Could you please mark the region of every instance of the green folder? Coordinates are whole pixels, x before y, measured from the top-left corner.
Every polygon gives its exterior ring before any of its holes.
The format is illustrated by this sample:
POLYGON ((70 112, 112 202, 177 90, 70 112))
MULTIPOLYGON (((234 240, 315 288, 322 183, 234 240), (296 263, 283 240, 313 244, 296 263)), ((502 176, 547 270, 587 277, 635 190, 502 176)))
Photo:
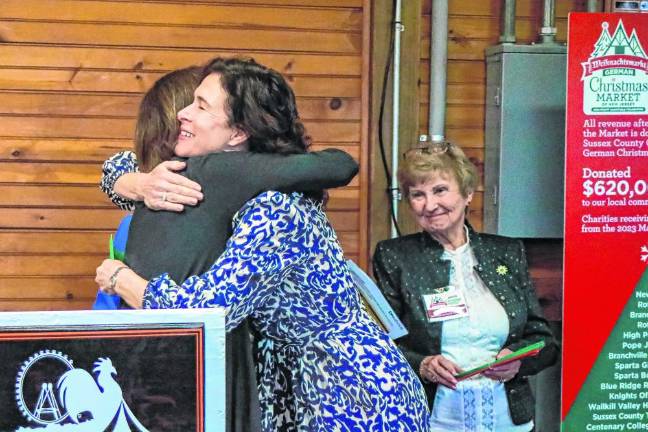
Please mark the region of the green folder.
POLYGON ((519 349, 512 353, 500 358, 483 364, 474 368, 467 370, 455 375, 455 378, 459 381, 463 380, 478 374, 492 367, 509 363, 523 358, 537 355, 545 345, 545 341, 540 341, 519 349))
POLYGON ((116 250, 114 246, 114 240, 113 235, 110 235, 109 242, 109 258, 121 261, 124 261, 124 257, 125 253, 124 251, 116 250))

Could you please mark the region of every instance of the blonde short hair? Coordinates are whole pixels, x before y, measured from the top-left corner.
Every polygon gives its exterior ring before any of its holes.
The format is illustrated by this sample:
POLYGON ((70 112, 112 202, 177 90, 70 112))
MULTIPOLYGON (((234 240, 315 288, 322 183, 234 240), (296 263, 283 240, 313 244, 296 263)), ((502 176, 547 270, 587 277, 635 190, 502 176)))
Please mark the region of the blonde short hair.
POLYGON ((413 148, 407 151, 398 172, 398 179, 404 196, 408 197, 410 187, 428 181, 432 174, 441 172, 452 175, 458 182, 461 194, 465 198, 476 189, 479 179, 476 167, 459 147, 448 142, 432 143, 425 146, 413 148))

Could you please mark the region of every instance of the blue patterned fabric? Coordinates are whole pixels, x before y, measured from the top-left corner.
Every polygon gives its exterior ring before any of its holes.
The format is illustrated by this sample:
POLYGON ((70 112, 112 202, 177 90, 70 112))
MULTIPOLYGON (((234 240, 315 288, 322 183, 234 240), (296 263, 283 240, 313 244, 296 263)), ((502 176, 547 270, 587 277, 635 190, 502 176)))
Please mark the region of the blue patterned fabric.
POLYGON ((387 335, 368 316, 350 276, 337 238, 319 204, 296 193, 289 195, 276 192, 267 192, 248 202, 235 217, 233 234, 224 253, 206 274, 192 277, 179 286, 165 274, 151 281, 145 293, 144 304, 145 308, 197 308, 223 306, 230 308, 226 328, 233 328, 249 315, 257 335, 257 368, 263 431, 406 431, 419 432, 428 430, 429 417, 426 399, 420 382, 406 360, 387 335))
POLYGON ((100 189, 107 194, 111 201, 122 210, 134 211, 134 202, 126 198, 119 196, 114 190, 114 186, 116 182, 122 175, 135 172, 139 172, 138 162, 135 153, 131 151, 123 151, 114 155, 105 161, 102 168, 102 175, 100 183, 100 189))

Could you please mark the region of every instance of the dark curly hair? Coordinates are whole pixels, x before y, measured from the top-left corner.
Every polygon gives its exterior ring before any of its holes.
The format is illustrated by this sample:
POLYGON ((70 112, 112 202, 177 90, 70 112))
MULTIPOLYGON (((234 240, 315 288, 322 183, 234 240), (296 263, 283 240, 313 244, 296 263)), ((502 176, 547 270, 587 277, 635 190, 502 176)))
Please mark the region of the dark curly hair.
POLYGON ((306 153, 311 143, 310 137, 306 135, 305 129, 299 117, 294 92, 280 73, 262 65, 250 58, 226 58, 216 57, 203 68, 202 79, 213 73, 219 74, 222 88, 227 92, 227 109, 230 125, 247 133, 249 137, 247 142, 249 151, 263 153, 276 153, 285 154, 306 153))

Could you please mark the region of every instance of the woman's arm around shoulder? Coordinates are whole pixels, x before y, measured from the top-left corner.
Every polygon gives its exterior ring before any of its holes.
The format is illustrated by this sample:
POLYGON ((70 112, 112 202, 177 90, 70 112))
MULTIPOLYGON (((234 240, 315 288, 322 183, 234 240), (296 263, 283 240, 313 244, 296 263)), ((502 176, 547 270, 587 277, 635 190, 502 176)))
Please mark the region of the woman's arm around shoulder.
POLYGON ((114 155, 105 161, 102 167, 102 175, 100 183, 100 189, 107 194, 109 198, 115 205, 124 210, 128 210, 132 211, 134 208, 134 200, 130 199, 121 195, 115 191, 115 183, 125 174, 138 172, 138 163, 135 153, 131 151, 122 151, 114 155))
POLYGON ((311 158, 310 164, 305 164, 307 169, 311 174, 312 178, 304 183, 305 191, 334 188, 348 185, 359 171, 359 166, 352 156, 342 150, 331 148, 316 152, 312 152, 305 155, 311 158))
POLYGON ((346 152, 336 149, 326 149, 321 151, 288 155, 255 153, 250 155, 250 181, 254 181, 262 190, 297 191, 309 192, 344 186, 348 184, 358 172, 359 167, 356 161, 346 152))
POLYGON ((142 201, 149 209, 181 212, 185 205, 195 206, 202 197, 200 185, 177 173, 185 168, 185 162, 176 160, 166 161, 159 164, 149 173, 143 173, 139 172, 137 157, 132 151, 123 151, 116 154, 104 162, 100 187, 108 196, 113 203, 123 210, 134 210, 134 201, 142 201))

